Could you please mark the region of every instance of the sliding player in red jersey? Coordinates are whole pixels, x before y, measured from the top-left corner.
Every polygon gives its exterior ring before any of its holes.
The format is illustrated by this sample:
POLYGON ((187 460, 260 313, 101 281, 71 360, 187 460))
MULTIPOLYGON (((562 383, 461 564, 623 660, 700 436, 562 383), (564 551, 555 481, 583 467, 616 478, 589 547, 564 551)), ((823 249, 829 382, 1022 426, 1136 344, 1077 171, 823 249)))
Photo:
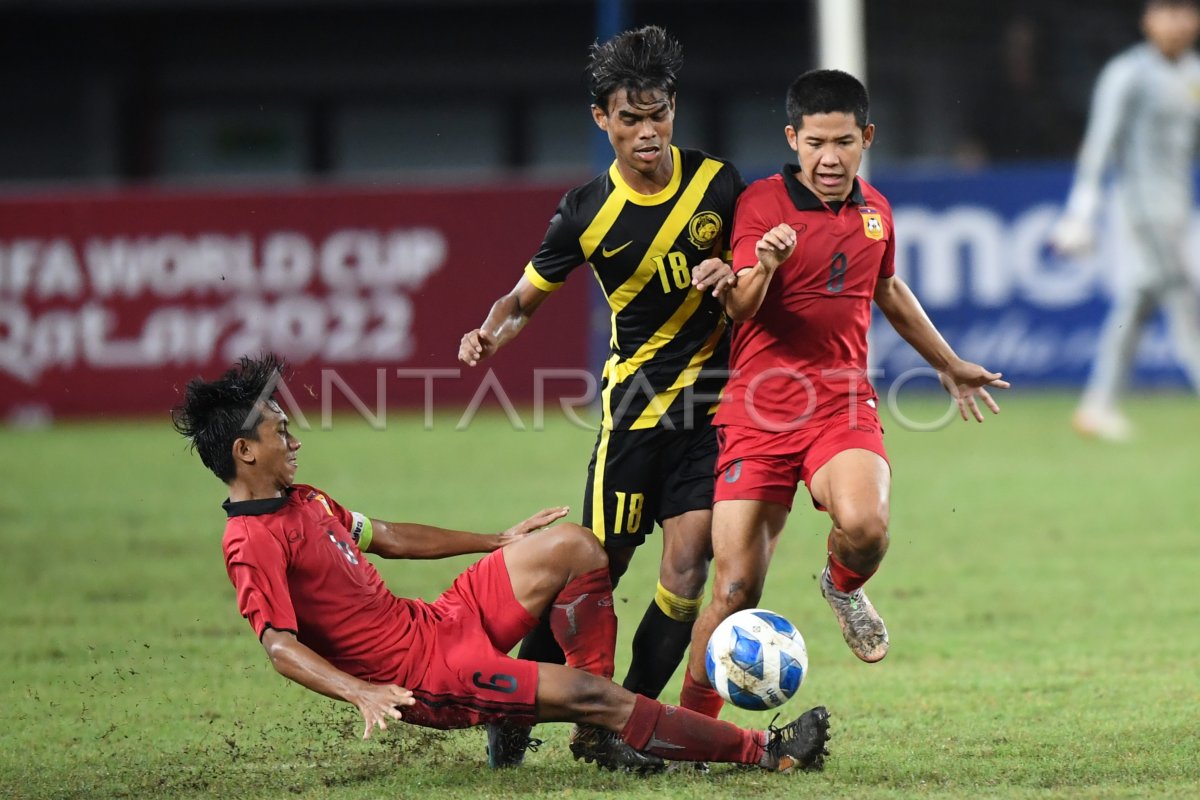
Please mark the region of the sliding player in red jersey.
POLYGON ((355 704, 364 718, 364 738, 395 719, 443 730, 497 722, 575 721, 582 731, 597 730, 616 734, 586 737, 572 750, 603 767, 645 771, 662 769, 663 760, 740 762, 779 771, 820 769, 827 754, 828 716, 823 707, 813 708, 785 727, 766 731, 747 730, 634 694, 612 682, 616 626, 606 553, 591 531, 569 523, 535 532, 568 513, 566 508, 549 508, 499 534, 476 534, 411 523, 384 522, 346 509, 321 489, 294 483, 300 444, 288 427, 288 418, 271 398, 280 376, 278 360, 246 358, 216 381, 192 380, 174 417, 176 429, 189 438, 204 464, 228 486, 223 551, 239 607, 280 674, 318 693, 355 704), (367 557, 429 559, 474 552, 491 552, 459 575, 447 591, 432 603, 392 595, 367 557), (548 610, 552 630, 566 657, 566 666, 514 659, 506 654, 548 610))
MULTIPOLYGON (((1000 410, 983 386, 1008 388, 1000 375, 959 358, 937 331, 906 284, 894 274, 895 245, 890 207, 884 197, 856 174, 874 135, 866 90, 856 78, 835 70, 816 70, 800 76, 788 90, 786 137, 799 162, 747 188, 739 200, 734 222, 733 265, 738 281, 724 294, 725 310, 736 323, 731 351, 731 376, 715 421, 720 436, 713 524, 715 574, 712 601, 695 623, 687 683, 705 686, 704 647, 714 628, 730 613, 757 605, 777 539, 786 522, 799 482, 805 483, 816 507, 828 511, 833 522, 820 587, 840 622, 846 642, 859 658, 870 663, 884 658, 888 647, 887 629, 862 589, 887 552, 890 474, 874 392, 867 375, 867 336, 873 299, 892 325, 936 370, 966 420, 969 412, 982 422, 977 397, 994 413, 1000 410)), ((717 716, 721 699, 710 690, 685 694, 684 705, 717 716)))

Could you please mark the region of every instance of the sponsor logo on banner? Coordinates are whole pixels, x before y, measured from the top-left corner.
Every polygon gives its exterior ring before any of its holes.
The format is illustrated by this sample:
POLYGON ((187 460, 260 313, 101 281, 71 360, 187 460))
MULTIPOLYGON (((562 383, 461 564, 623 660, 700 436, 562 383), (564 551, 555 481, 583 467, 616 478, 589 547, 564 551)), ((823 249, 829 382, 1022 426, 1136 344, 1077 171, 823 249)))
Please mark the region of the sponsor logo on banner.
POLYGON ((46 370, 86 364, 95 367, 153 367, 175 363, 229 362, 246 353, 273 350, 288 352, 298 361, 316 357, 329 362, 404 360, 412 348, 414 312, 411 294, 443 266, 448 243, 438 230, 421 229, 339 230, 318 239, 295 231, 271 231, 260 236, 207 233, 191 236, 172 233, 133 237, 89 237, 77 243, 65 238, 0 240, 0 372, 33 384, 46 370), (116 306, 123 304, 152 309, 133 332, 116 306))
POLYGON ((544 212, 561 198, 562 187, 471 187, 448 191, 410 190, 302 189, 269 193, 160 193, 144 191, 0 199, 0 419, 46 419, 63 414, 160 413, 176 404, 187 381, 196 375, 215 376, 243 356, 275 351, 295 367, 293 388, 304 402, 371 408, 422 401, 431 391, 422 384, 439 377, 438 399, 471 399, 484 375, 501 382, 514 399, 528 401, 537 391, 535 370, 582 366, 586 361, 587 281, 572 281, 545 310, 552 340, 535 349, 514 348, 491 369, 463 373, 456 357, 459 339, 511 285, 544 231, 544 212))
MULTIPOLYGON (((1030 202, 1009 215, 982 204, 962 203, 938 210, 894 200, 897 274, 909 283, 937 326, 962 356, 979 362, 1022 385, 1079 386, 1090 370, 1100 329, 1113 297, 1125 276, 1122 267, 1128 244, 1119 224, 1101 225, 1101 240, 1092 255, 1076 259, 1057 256, 1048 245, 1050 231, 1061 212, 1061 197, 1055 201, 1030 202)), ((1156 320, 1148 327, 1139 344, 1136 381, 1142 385, 1180 384, 1181 375, 1165 326, 1156 320)), ((871 341, 873 365, 883 373, 881 383, 926 364, 877 313, 871 341)), ((1194 235, 1189 247, 1193 271, 1197 275, 1199 239, 1194 235)))

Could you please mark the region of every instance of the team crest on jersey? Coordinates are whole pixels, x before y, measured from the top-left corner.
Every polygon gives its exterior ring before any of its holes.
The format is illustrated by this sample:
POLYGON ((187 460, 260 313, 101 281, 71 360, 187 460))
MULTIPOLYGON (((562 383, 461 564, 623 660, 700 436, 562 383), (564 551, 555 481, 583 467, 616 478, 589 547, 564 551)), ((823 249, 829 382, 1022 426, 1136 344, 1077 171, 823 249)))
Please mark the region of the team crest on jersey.
POLYGON ((869 238, 875 240, 882 240, 884 237, 884 231, 882 223, 882 216, 877 210, 867 207, 863 207, 859 209, 862 216, 864 227, 864 234, 869 238))
POLYGON ((690 242, 698 249, 703 250, 710 248, 721 233, 723 225, 721 217, 712 211, 702 211, 693 216, 688 225, 688 234, 690 242))

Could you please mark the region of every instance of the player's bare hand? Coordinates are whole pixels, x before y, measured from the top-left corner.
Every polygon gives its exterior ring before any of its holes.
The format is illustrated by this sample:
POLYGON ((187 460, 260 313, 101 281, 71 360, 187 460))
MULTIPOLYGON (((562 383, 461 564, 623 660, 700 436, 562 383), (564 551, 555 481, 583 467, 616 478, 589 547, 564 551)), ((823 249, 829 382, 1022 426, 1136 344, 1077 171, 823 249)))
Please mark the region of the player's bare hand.
POLYGON ((796 231, 789 224, 780 224, 765 233, 756 245, 756 255, 759 261, 769 272, 773 272, 793 254, 797 241, 796 231))
POLYGON ((705 291, 711 287, 713 297, 720 299, 727 290, 737 285, 737 277, 728 263, 718 258, 710 258, 703 261, 692 270, 692 284, 698 291, 705 291))
POLYGON ((499 548, 512 543, 565 517, 571 509, 566 506, 543 509, 529 518, 520 522, 498 535, 499 548))
POLYGON ((1002 379, 1002 374, 990 372, 980 365, 960 359, 950 364, 945 371, 938 371, 939 379, 956 403, 962 419, 967 422, 972 416, 978 422, 984 422, 984 417, 976 401, 980 399, 993 414, 1000 414, 1000 407, 991 396, 986 387, 1009 389, 1010 383, 1002 379))
POLYGON ((475 329, 464 335, 461 340, 458 359, 469 366, 476 366, 479 362, 493 354, 496 349, 495 340, 481 329, 475 329))
POLYGON ((365 723, 363 738, 367 739, 375 729, 387 730, 389 720, 399 720, 403 718, 399 707, 414 705, 416 701, 410 690, 394 685, 364 684, 364 688, 351 700, 361 713, 365 723))

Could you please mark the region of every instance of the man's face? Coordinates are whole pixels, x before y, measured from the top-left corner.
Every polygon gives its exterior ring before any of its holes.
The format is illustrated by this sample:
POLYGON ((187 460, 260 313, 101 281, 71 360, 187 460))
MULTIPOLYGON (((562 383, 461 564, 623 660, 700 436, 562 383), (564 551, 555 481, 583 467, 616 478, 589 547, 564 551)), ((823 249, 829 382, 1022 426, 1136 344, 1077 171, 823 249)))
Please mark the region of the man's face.
POLYGON ((258 407, 262 416, 256 428, 258 439, 237 440, 246 448, 240 458, 236 449, 240 445, 235 443, 235 455, 244 470, 252 471, 263 477, 269 478, 280 489, 292 486, 298 466, 296 452, 301 446, 301 442, 292 435, 288 428, 288 418, 274 401, 268 401, 258 407))
POLYGON ((801 119, 802 127, 798 130, 789 125, 785 130, 789 145, 797 154, 800 168, 799 181, 825 202, 845 200, 850 193, 865 151, 873 139, 874 125, 869 123, 865 129, 859 128, 853 113, 835 112, 807 115, 801 119))
POLYGON ((1170 59, 1178 58, 1194 46, 1200 33, 1200 14, 1195 7, 1166 5, 1153 5, 1148 7, 1143 17, 1143 30, 1148 40, 1170 59))
POLYGON ((675 106, 674 97, 661 90, 651 90, 630 96, 627 90, 620 89, 608 99, 608 110, 592 105, 593 116, 597 125, 607 133, 619 164, 628 169, 651 178, 670 163, 664 160, 672 138, 675 106))

